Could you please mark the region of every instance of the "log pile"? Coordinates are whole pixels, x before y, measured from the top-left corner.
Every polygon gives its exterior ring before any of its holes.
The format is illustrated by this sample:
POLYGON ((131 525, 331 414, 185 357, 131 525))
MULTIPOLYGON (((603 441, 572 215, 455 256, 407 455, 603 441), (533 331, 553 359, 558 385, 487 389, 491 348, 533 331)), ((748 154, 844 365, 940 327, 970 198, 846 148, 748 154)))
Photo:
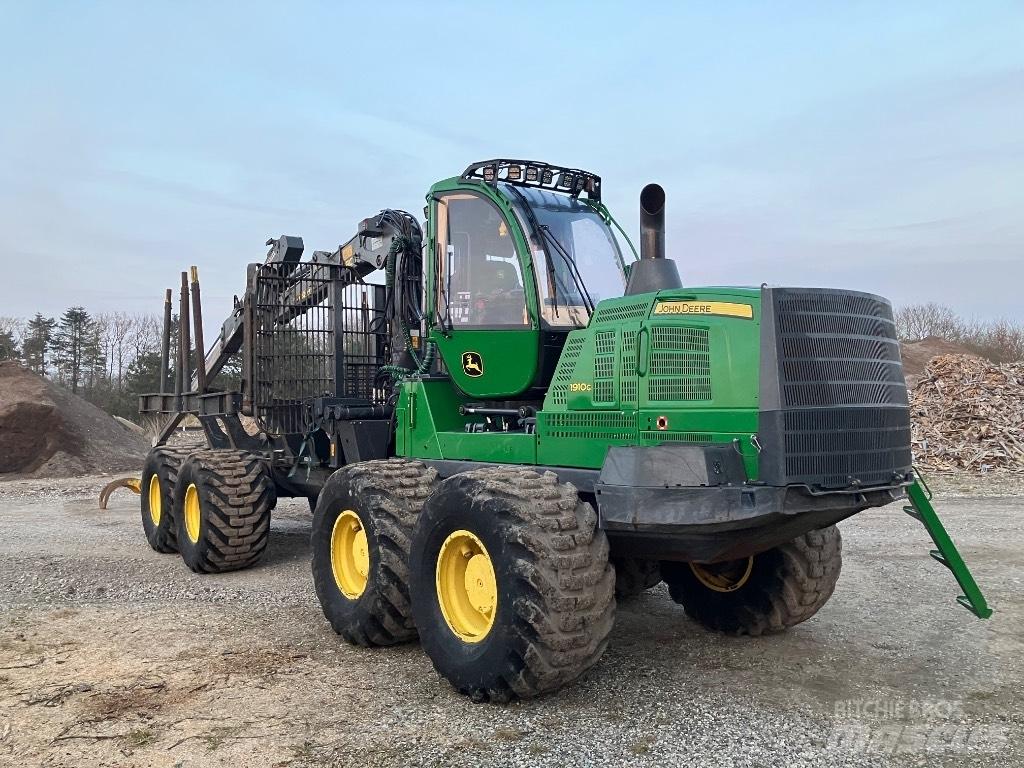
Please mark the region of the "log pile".
POLYGON ((994 470, 1024 471, 1024 362, 999 365, 968 355, 946 354, 931 358, 922 376, 910 388, 913 446, 915 461, 921 468, 934 471, 960 471, 983 472, 994 470))

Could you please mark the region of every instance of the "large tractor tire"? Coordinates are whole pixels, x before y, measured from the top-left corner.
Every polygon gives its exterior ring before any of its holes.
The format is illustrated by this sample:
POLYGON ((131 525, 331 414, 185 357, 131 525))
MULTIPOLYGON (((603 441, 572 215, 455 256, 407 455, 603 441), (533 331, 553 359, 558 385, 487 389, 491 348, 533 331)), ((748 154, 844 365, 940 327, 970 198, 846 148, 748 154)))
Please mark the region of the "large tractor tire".
POLYGON ((177 553, 176 526, 173 513, 174 493, 181 464, 195 448, 191 447, 186 448, 165 446, 159 446, 149 451, 145 461, 140 483, 141 513, 144 532, 151 547, 159 553, 177 553))
POLYGON ((315 589, 324 613, 334 630, 350 643, 365 646, 387 646, 410 640, 416 636, 409 596, 409 548, 417 518, 437 479, 437 472, 418 462, 401 458, 363 462, 344 467, 333 473, 320 493, 314 516, 312 539, 312 567, 315 589))
POLYGON ((270 530, 271 512, 276 503, 276 490, 262 459, 245 451, 225 449, 199 451, 191 455, 181 467, 175 491, 174 504, 177 544, 183 560, 190 569, 198 573, 219 573, 250 567, 261 557, 267 546, 270 530))
POLYGON ((662 579, 659 561, 633 558, 612 558, 612 562, 616 575, 615 593, 618 598, 628 598, 637 596, 660 583, 662 579))
POLYGON ((682 605, 688 615, 708 628, 730 634, 755 636, 783 631, 810 618, 820 610, 832 595, 841 570, 842 550, 840 531, 833 525, 820 530, 811 531, 787 543, 750 558, 711 565, 662 562, 662 573, 674 601, 682 605))
POLYGON ((423 647, 439 673, 461 692, 478 701, 504 702, 516 697, 526 698, 557 690, 579 677, 599 660, 606 647, 615 612, 615 573, 608 560, 608 543, 591 505, 580 500, 574 487, 559 483, 553 474, 515 468, 487 468, 459 474, 445 480, 427 500, 417 526, 411 553, 411 578, 413 613, 423 647))

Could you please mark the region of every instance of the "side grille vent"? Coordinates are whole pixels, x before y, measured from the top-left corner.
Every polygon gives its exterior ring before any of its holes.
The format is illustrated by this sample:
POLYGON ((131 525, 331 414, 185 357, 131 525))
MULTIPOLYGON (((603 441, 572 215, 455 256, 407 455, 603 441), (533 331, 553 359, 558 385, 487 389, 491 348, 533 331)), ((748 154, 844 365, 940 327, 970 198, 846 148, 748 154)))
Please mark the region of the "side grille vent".
POLYGON ((651 430, 651 431, 641 431, 641 437, 644 441, 659 442, 704 443, 708 443, 712 442, 712 435, 708 433, 673 431, 663 431, 651 430))
POLYGON ((545 414, 544 434, 549 437, 626 440, 635 435, 636 417, 616 412, 594 412, 575 412, 553 413, 545 414))
POLYGON ((634 302, 613 307, 603 308, 596 311, 593 318, 594 323, 614 322, 645 317, 650 307, 650 302, 646 301, 634 302))
POLYGON ((615 398, 614 378, 615 374, 616 346, 616 330, 598 332, 595 336, 595 342, 593 398, 594 403, 613 403, 615 398))
POLYGON ((712 386, 709 347, 709 333, 708 329, 674 326, 656 326, 651 328, 651 344, 649 374, 647 378, 648 399, 652 401, 710 401, 712 397, 712 386))
POLYGON ((623 332, 620 354, 620 402, 622 406, 636 406, 638 401, 638 380, 636 375, 637 365, 637 330, 623 332))
POLYGON ((550 395, 553 405, 566 406, 569 384, 573 377, 575 366, 584 345, 584 334, 571 334, 565 344, 550 386, 550 395))

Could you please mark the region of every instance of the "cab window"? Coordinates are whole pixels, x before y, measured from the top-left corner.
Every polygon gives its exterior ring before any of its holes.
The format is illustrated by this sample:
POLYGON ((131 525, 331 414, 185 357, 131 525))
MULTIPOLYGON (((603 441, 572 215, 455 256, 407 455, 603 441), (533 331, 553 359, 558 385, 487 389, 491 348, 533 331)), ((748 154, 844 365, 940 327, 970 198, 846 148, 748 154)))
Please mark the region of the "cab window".
POLYGON ((524 326, 528 324, 524 287, 519 262, 508 223, 497 207, 487 199, 471 193, 457 193, 443 196, 437 205, 437 234, 439 250, 438 289, 439 311, 453 327, 524 326))

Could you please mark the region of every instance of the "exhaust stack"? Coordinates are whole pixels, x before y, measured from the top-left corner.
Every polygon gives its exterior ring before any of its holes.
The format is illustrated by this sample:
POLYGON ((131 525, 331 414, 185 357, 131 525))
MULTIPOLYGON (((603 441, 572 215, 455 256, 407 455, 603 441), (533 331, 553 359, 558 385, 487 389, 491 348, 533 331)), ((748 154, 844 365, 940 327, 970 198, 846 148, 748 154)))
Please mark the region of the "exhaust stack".
POLYGON ((660 185, 651 183, 645 186, 640 195, 640 223, 641 227, 640 250, 641 259, 632 265, 625 295, 634 295, 682 287, 676 263, 665 256, 665 232, 664 215, 665 191, 660 185))

